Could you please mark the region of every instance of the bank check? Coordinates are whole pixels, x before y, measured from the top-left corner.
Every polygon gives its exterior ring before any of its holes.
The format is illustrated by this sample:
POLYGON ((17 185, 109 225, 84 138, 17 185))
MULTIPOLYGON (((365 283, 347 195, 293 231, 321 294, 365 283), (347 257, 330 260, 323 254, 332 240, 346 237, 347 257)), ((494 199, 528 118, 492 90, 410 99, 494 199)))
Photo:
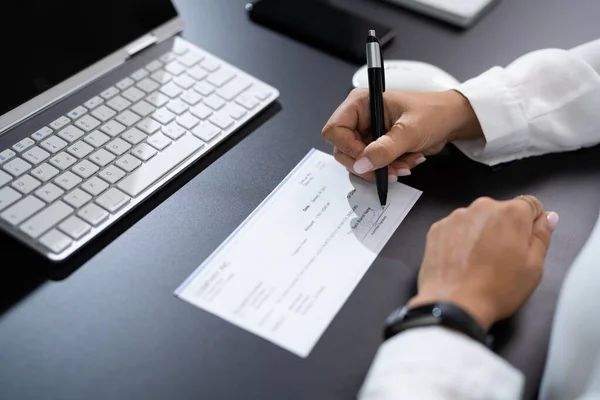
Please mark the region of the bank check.
POLYGON ((389 184, 388 205, 380 206, 374 185, 352 176, 328 154, 313 149, 304 158, 266 199, 254 211, 197 269, 175 292, 176 296, 202 309, 214 314, 302 357, 307 356, 389 239, 418 199, 421 192, 400 183, 389 184))

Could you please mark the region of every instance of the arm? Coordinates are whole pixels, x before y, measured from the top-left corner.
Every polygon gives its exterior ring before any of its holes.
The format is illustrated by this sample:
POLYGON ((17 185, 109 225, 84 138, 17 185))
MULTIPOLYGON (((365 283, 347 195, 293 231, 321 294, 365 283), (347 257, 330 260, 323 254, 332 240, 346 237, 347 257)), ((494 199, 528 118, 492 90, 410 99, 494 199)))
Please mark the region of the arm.
POLYGON ((600 39, 594 41, 570 50, 549 49, 530 53, 518 59, 505 68, 495 67, 481 75, 464 83, 458 90, 469 100, 481 125, 485 137, 474 141, 456 141, 455 145, 468 156, 477 161, 491 165, 522 158, 554 152, 568 151, 600 144, 600 39))

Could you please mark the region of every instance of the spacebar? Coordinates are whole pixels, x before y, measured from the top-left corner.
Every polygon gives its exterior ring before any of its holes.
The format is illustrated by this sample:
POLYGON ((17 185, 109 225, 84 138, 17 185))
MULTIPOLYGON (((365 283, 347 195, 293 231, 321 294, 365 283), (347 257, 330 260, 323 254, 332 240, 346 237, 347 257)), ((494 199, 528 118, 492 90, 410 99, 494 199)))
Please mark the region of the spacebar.
POLYGON ((170 146, 124 179, 116 186, 132 197, 136 197, 142 192, 203 146, 204 143, 188 133, 183 137, 176 141, 170 146))

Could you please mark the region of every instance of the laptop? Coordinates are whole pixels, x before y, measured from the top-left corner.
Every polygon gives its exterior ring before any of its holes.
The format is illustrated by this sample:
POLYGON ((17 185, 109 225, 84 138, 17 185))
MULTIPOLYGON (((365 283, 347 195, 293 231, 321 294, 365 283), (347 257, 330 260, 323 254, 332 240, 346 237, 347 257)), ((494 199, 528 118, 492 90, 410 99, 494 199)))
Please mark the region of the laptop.
POLYGON ((463 28, 467 28, 471 26, 487 12, 496 2, 496 0, 385 0, 391 2, 444 21, 463 28))
POLYGON ((5 17, 0 27, 5 56, 2 68, 0 107, 0 229, 53 261, 63 261, 105 230, 262 111, 279 96, 276 89, 177 36, 184 26, 170 0, 104 0, 93 5, 81 0, 21 1, 1 2, 0 11, 5 17))

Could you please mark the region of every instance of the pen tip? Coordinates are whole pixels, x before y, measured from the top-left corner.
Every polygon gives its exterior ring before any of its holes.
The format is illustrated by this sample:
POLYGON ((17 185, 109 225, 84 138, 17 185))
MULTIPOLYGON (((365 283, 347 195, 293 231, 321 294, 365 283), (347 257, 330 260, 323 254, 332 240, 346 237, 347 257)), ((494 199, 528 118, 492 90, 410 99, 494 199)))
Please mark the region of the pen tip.
POLYGON ((375 30, 369 30, 368 35, 369 36, 376 36, 376 34, 375 30))

